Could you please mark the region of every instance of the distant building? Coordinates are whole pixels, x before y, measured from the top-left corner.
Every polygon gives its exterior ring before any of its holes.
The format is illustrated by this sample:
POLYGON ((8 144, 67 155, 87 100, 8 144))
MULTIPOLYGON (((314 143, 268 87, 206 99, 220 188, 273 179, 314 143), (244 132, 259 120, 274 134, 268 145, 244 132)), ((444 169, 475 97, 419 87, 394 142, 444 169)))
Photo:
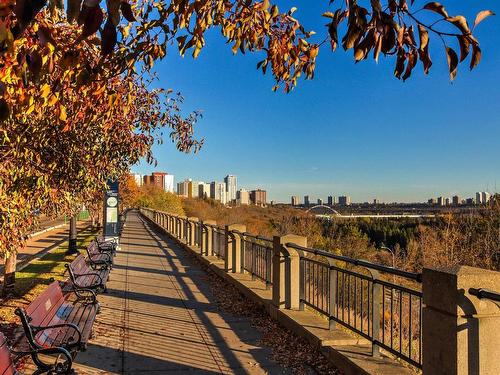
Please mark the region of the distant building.
POLYGON ((135 182, 138 187, 139 185, 139 187, 143 185, 143 176, 141 174, 133 173, 131 175, 135 182))
POLYGON ((236 200, 237 188, 237 177, 233 175, 227 175, 224 179, 224 180, 226 187, 227 197, 228 201, 231 201, 236 200))
POLYGON ((457 195, 456 195, 452 197, 452 204, 455 206, 457 206, 461 204, 461 198, 457 195))
POLYGON ((317 204, 319 205, 323 205, 323 200, 320 198, 317 199, 317 204))
POLYGON ((437 204, 440 206, 444 206, 445 204, 445 198, 441 196, 437 198, 437 204))
POLYGON ((428 200, 428 204, 431 205, 435 205, 437 202, 435 198, 431 198, 428 200))
POLYGON ((158 187, 166 191, 173 191, 174 183, 174 176, 164 172, 154 172, 150 175, 147 175, 143 176, 143 184, 146 185, 153 185, 158 187), (171 190, 166 190, 166 186, 167 187, 171 190))
POLYGON ((199 182, 198 185, 198 197, 201 199, 209 198, 210 196, 210 185, 209 183, 199 182))
POLYGON ((249 192, 244 189, 239 189, 241 190, 237 191, 236 198, 236 203, 239 205, 249 205, 250 203, 250 197, 249 192))
POLYGON ((172 193, 174 193, 174 185, 175 187, 174 180, 174 175, 168 174, 164 176, 164 191, 172 193))
POLYGON ((480 192, 476 192, 476 198, 475 203, 477 204, 481 204, 483 203, 482 198, 482 193, 480 192))
POLYGON ((467 198, 466 200, 466 204, 469 205, 474 205, 475 203, 475 202, 474 198, 467 198))
POLYGON ((329 206, 331 206, 335 204, 336 202, 334 197, 332 196, 328 196, 327 198, 327 202, 329 206))
POLYGON ((485 204, 489 202, 491 197, 491 194, 487 192, 481 192, 482 203, 485 204))
POLYGON ((177 184, 177 194, 180 196, 184 197, 188 197, 188 195, 190 179, 185 179, 185 180, 178 183, 177 184))
POLYGON ((296 206, 300 205, 300 200, 298 196, 292 196, 291 199, 291 204, 292 206, 296 206))
POLYGON ((446 198, 445 200, 445 204, 446 206, 450 206, 451 205, 451 201, 450 198, 446 198))
POLYGON ((226 184, 222 182, 218 182, 214 181, 210 183, 210 198, 214 199, 221 202, 221 203, 225 204, 227 203, 227 199, 226 184))
POLYGON ((265 190, 257 189, 258 190, 254 190, 250 191, 250 202, 256 205, 262 206, 266 205, 267 199, 267 194, 265 190))
POLYGON ((309 196, 307 195, 305 196, 304 197, 304 204, 305 206, 309 206, 310 204, 309 196))
POLYGON ((351 197, 349 196, 339 196, 338 199, 339 205, 344 206, 350 205, 351 203, 351 197))
POLYGON ((374 199, 373 202, 374 205, 376 205, 380 204, 380 201, 378 199, 374 199))
POLYGON ((199 194, 199 189, 198 187, 199 183, 195 181, 190 180, 188 183, 188 189, 187 194, 188 198, 198 198, 199 194))

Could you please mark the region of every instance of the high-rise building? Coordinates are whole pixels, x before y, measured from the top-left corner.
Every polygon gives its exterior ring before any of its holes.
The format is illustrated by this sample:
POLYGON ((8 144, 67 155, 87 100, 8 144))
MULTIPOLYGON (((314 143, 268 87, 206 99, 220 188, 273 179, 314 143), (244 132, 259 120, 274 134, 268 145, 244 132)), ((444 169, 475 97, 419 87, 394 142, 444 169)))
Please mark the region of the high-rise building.
POLYGON ((201 199, 209 198, 210 196, 210 185, 209 183, 199 182, 198 185, 198 197, 201 199))
POLYGON ((448 198, 445 198, 445 204, 446 206, 450 206, 451 205, 451 201, 450 198, 446 197, 448 198))
POLYGON ((327 202, 329 206, 331 206, 335 204, 335 200, 333 196, 328 196, 327 198, 327 202))
POLYGON ((198 182, 190 180, 189 179, 187 193, 188 198, 198 198, 199 189, 198 186, 199 185, 198 182))
POLYGON ((154 172, 150 175, 143 176, 143 185, 153 185, 158 187, 165 191, 173 191, 174 183, 174 176, 164 172, 154 172), (168 190, 167 189, 168 186, 168 190))
POLYGON ((221 203, 225 204, 227 203, 227 199, 226 184, 224 183, 214 181, 210 183, 210 198, 214 199, 221 202, 221 203))
POLYGON ((167 173, 164 177, 164 191, 172 193, 174 193, 174 185, 175 187, 174 180, 174 175, 168 174, 167 173))
POLYGON ((482 193, 480 192, 476 192, 476 198, 475 203, 477 204, 481 204, 483 203, 482 198, 482 193))
POLYGON ((437 204, 440 206, 444 206, 445 204, 445 198, 442 196, 441 196, 437 198, 437 204))
POLYGON ((339 196, 338 199, 339 205, 344 206, 350 205, 351 203, 351 197, 349 196, 339 196))
POLYGON ((436 200, 435 198, 431 198, 428 200, 428 204, 430 205, 434 205, 436 204, 436 200))
POLYGON ((298 196, 292 196, 291 199, 291 204, 292 206, 296 206, 300 205, 300 201, 298 196))
POLYGON ((249 205, 250 203, 250 197, 249 192, 244 189, 239 189, 241 190, 237 191, 236 198, 236 203, 239 205, 249 205))
POLYGON ((178 183, 177 184, 177 193, 179 196, 188 197, 189 184, 190 180, 191 179, 185 179, 185 180, 178 183))
POLYGON ((136 173, 132 173, 131 175, 135 182, 138 187, 139 187, 143 185, 143 176, 140 174, 136 173))
POLYGON ((266 191, 261 189, 256 189, 258 190, 254 190, 250 191, 250 200, 253 204, 261 206, 265 206, 267 201, 267 193, 266 191))
POLYGON ((381 203, 380 202, 379 200, 375 198, 373 201, 373 205, 377 205, 381 203))
POLYGON ((491 196, 490 193, 486 192, 481 192, 481 196, 482 202, 483 204, 487 204, 490 200, 491 196))
POLYGON ((457 195, 456 195, 452 197, 452 204, 455 206, 457 206, 461 204, 461 198, 457 195))
POLYGON ((305 196, 304 197, 304 204, 305 206, 309 206, 310 204, 309 196, 307 195, 305 196))
POLYGON ((227 197, 228 201, 231 201, 236 200, 237 186, 237 177, 233 175, 228 175, 224 178, 224 182, 226 186, 227 197))
POLYGON ((320 198, 317 199, 317 204, 319 205, 323 205, 323 200, 320 198))

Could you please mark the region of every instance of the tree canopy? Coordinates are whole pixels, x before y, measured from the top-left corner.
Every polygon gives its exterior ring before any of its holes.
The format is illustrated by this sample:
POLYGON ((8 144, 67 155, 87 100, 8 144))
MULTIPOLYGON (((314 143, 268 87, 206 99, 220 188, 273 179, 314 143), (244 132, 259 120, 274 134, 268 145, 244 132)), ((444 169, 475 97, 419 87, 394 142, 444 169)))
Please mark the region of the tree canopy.
POLYGON ((14 253, 32 223, 34 210, 70 212, 83 203, 96 200, 107 178, 120 176, 142 157, 152 162, 151 146, 165 127, 169 128, 169 135, 181 151, 197 150, 202 143, 193 137, 193 127, 199 115, 195 113, 183 118, 179 106, 181 98, 168 90, 152 90, 150 84, 154 62, 165 57, 172 46, 183 55, 189 53, 196 58, 206 44, 205 33, 217 27, 235 53, 259 52, 264 56, 256 68, 273 73, 278 88, 290 91, 301 77, 313 78, 318 52, 325 47, 335 50, 339 44, 346 50, 353 50, 355 61, 385 56, 395 62, 394 76, 407 80, 419 61, 427 74, 432 64, 429 48, 430 38, 435 37, 443 43, 451 78, 455 79, 458 65, 469 57, 471 70, 480 62, 481 54, 479 43, 473 33, 478 24, 494 12, 481 10, 472 24, 460 15, 450 15, 442 4, 431 1, 419 7, 413 0, 350 0, 325 2, 326 28, 316 33, 305 28, 296 17, 296 7, 283 12, 267 0, 173 0, 169 1, 125 0, 68 0, 65 6, 62 0, 0 0, 0 253, 14 253))

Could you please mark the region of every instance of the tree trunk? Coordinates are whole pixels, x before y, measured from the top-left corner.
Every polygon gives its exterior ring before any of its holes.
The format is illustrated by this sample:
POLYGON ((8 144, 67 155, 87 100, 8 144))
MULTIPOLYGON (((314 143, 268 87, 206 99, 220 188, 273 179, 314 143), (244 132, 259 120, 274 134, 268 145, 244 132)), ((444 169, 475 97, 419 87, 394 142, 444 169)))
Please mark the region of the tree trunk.
POLYGON ((77 244, 77 227, 76 229, 77 223, 77 217, 76 215, 72 217, 71 218, 70 222, 69 239, 69 244, 68 249, 66 253, 68 255, 70 255, 78 253, 77 244))
POLYGON ((7 295, 11 294, 14 290, 15 282, 16 271, 17 257, 17 253, 10 253, 10 255, 5 258, 4 278, 3 291, 3 295, 7 295))

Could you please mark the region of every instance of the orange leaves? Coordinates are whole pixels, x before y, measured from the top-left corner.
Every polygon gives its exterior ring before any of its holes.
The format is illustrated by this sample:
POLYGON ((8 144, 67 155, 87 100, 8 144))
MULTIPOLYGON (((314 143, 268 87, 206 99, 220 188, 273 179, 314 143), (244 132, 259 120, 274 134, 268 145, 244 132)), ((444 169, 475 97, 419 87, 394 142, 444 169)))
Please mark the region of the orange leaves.
POLYGON ((473 28, 474 28, 481 22, 486 18, 495 14, 493 11, 489 10, 483 10, 478 13, 475 20, 473 28))

